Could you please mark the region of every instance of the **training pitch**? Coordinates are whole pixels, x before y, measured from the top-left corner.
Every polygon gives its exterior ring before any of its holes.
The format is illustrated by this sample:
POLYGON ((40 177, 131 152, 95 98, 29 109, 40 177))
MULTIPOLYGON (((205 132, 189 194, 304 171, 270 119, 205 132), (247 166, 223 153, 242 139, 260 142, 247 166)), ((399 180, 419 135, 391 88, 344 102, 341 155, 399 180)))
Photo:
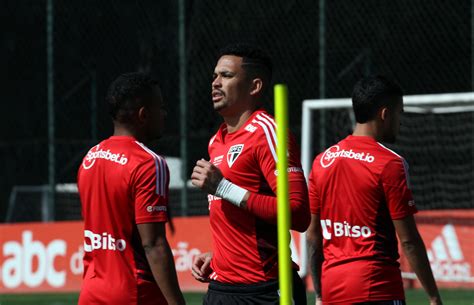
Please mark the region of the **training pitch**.
MULTIPOLYGON (((0 305, 70 305, 77 304, 78 294, 74 293, 72 294, 16 294, 0 295, 0 305)), ((451 289, 449 290, 441 290, 441 294, 445 305, 474 305, 474 290, 457 290, 451 289)), ((425 305, 429 303, 423 290, 407 290, 406 293, 407 301, 407 305, 425 305)), ((203 293, 185 293, 185 298, 188 305, 195 305, 202 304, 203 293)), ((308 305, 314 304, 314 296, 312 293, 308 293, 308 305)))

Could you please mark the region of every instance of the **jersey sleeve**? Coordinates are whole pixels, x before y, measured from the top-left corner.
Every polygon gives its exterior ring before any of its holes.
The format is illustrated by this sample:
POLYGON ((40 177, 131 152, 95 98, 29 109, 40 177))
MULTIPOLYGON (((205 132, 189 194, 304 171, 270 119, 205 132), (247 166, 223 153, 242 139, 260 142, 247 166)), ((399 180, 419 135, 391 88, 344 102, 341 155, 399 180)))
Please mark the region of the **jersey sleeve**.
POLYGON ((155 156, 137 167, 132 177, 132 195, 135 208, 135 220, 137 224, 155 222, 164 222, 168 221, 168 215, 167 211, 168 207, 169 179, 169 170, 165 160, 159 156, 155 156))
POLYGON ((319 159, 318 157, 314 160, 313 164, 312 169, 309 175, 308 189, 309 195, 309 201, 311 214, 320 215, 321 207, 321 201, 317 184, 318 180, 317 174, 318 170, 319 163, 319 159))
MULTIPOLYGON (((299 153, 294 138, 290 134, 288 146, 288 166, 289 196, 291 216, 291 228, 301 232, 306 230, 310 221, 307 186, 299 158, 299 153)), ((276 151, 276 137, 270 137, 267 132, 265 137, 255 145, 255 158, 260 167, 261 172, 272 191, 276 195, 277 183, 277 177, 276 164, 277 160, 276 151)), ((271 196, 255 193, 251 193, 247 202, 247 207, 252 213, 266 221, 272 223, 276 223, 277 205, 275 195, 271 196)))
POLYGON ((392 219, 401 219, 409 215, 415 214, 417 211, 411 190, 410 191, 409 182, 408 166, 404 159, 394 159, 396 160, 389 161, 385 167, 381 175, 381 181, 387 205, 392 219))
MULTIPOLYGON (((276 195, 277 181, 276 161, 277 163, 276 147, 275 143, 276 139, 266 137, 256 146, 256 156, 257 160, 260 165, 263 174, 266 180, 273 191, 276 195)), ((290 133, 288 144, 288 179, 290 185, 295 182, 300 182, 305 180, 299 156, 299 151, 294 138, 290 133)))

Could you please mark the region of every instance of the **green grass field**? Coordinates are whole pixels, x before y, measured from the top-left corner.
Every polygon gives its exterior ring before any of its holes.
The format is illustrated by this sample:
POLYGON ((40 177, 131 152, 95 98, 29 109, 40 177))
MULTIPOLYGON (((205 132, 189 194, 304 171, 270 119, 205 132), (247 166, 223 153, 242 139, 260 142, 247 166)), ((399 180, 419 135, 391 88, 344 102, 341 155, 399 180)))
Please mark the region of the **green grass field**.
MULTIPOLYGON (((6 295, 0 295, 0 305, 68 305, 77 304, 78 294, 10 294, 6 295)), ((444 303, 444 305, 474 305, 474 290, 456 290, 442 290, 441 292, 444 303)), ((425 293, 421 290, 407 290, 406 293, 407 301, 407 305, 426 305, 428 304, 425 293)), ((195 305, 202 304, 202 298, 203 294, 199 293, 186 293, 185 296, 188 305, 195 305)), ((308 305, 314 304, 314 294, 308 294, 308 305)))

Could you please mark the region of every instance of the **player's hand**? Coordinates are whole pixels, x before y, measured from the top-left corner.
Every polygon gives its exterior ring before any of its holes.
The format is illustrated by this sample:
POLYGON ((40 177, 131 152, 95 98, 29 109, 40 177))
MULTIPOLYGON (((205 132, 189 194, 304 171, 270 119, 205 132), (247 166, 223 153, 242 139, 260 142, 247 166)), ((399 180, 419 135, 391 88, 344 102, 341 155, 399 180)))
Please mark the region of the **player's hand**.
POLYGON ((316 297, 315 301, 315 305, 323 305, 322 299, 317 297, 316 297))
POLYGON ((195 257, 192 266, 192 274, 195 279, 201 282, 208 282, 210 281, 209 276, 212 272, 212 270, 210 266, 210 264, 212 257, 212 252, 206 252, 208 253, 203 253, 195 257))
POLYGON ((191 176, 191 180, 193 185, 205 191, 210 194, 214 195, 218 186, 220 181, 222 180, 223 176, 221 172, 218 168, 208 161, 201 159, 196 162, 196 166, 194 167, 193 172, 191 176))

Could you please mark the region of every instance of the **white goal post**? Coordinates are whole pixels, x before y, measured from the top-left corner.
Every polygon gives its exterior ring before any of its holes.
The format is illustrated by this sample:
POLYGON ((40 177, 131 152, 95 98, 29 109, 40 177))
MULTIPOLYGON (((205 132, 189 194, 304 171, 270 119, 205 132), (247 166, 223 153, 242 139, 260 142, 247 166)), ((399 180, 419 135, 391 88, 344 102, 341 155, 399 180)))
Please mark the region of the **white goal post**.
MULTIPOLYGON (((470 112, 474 111, 474 92, 468 92, 464 93, 450 93, 440 94, 418 95, 412 95, 404 96, 404 108, 405 112, 422 113, 440 113, 463 112, 470 112)), ((301 160, 304 172, 307 178, 311 169, 312 158, 316 157, 312 155, 312 139, 313 135, 312 114, 314 110, 352 109, 352 102, 350 98, 342 98, 340 99, 324 99, 304 100, 302 110, 301 160)))

